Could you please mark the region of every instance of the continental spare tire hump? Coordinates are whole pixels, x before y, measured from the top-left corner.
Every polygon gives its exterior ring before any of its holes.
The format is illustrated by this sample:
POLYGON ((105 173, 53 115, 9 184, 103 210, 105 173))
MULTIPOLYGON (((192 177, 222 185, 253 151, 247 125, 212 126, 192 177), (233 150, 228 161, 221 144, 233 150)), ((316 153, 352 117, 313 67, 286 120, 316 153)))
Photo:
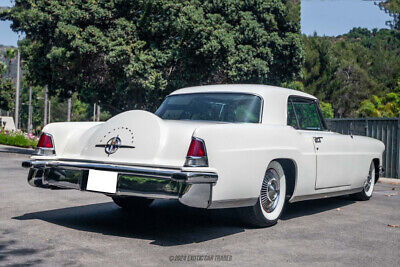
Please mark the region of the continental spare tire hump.
POLYGON ((163 122, 160 118, 150 112, 135 110, 122 113, 112 118, 98 128, 94 133, 90 141, 82 152, 82 156, 110 159, 116 160, 130 158, 150 159, 154 157, 160 148, 161 136, 161 129, 163 122))

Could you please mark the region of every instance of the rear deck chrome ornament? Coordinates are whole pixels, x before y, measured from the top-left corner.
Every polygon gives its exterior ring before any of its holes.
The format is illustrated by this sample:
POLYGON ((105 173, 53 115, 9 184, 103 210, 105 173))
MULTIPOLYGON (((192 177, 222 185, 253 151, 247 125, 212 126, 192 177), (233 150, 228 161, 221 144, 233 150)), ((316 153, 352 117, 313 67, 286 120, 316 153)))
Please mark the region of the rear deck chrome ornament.
POLYGON ((99 144, 94 147, 103 147, 105 148, 105 152, 108 156, 109 155, 113 154, 118 151, 119 148, 135 148, 134 146, 122 145, 122 142, 118 135, 112 138, 105 144, 99 144))

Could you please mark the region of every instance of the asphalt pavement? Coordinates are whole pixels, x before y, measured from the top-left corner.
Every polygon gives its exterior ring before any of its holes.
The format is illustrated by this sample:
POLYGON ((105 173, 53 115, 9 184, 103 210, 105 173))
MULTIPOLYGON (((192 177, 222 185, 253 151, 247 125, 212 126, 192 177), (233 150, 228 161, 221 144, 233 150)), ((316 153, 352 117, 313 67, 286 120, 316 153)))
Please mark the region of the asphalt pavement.
POLYGON ((356 202, 344 197, 289 204, 277 226, 263 229, 255 229, 244 227, 237 219, 235 210, 205 210, 186 207, 175 201, 156 201, 148 210, 138 213, 128 213, 121 210, 107 197, 100 194, 67 190, 48 190, 30 187, 26 182, 27 170, 21 168, 21 162, 30 156, 0 151, 0 265, 86 266, 189 265, 284 266, 290 265, 299 266, 400 266, 400 228, 396 227, 400 224, 400 185, 377 184, 371 201, 356 202))

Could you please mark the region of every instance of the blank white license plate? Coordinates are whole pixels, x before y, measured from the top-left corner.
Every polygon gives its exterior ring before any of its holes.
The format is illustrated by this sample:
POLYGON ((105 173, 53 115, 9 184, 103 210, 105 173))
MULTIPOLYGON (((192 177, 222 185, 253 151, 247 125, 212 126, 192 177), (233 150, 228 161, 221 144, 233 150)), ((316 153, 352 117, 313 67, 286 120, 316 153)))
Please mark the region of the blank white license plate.
POLYGON ((116 193, 117 181, 118 172, 103 171, 95 170, 89 170, 88 180, 87 183, 86 190, 93 191, 109 193, 116 193))

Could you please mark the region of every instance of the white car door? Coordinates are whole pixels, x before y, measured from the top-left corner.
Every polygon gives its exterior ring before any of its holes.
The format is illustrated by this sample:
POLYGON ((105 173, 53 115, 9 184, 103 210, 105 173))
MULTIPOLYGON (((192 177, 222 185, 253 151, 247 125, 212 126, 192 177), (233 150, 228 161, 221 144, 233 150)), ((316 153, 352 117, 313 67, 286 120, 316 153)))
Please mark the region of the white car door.
POLYGON ((350 136, 342 135, 330 132, 324 131, 315 135, 314 139, 317 157, 317 172, 316 189, 320 189, 351 185, 354 177, 352 165, 356 164, 354 154, 352 153, 353 141, 350 136))
POLYGON ((351 185, 352 170, 352 162, 354 155, 352 152, 353 141, 351 137, 330 132, 326 130, 326 126, 316 100, 299 97, 290 97, 288 105, 288 113, 293 112, 296 120, 288 123, 295 127, 294 123, 297 123, 297 128, 301 134, 313 139, 316 156, 316 174, 315 189, 322 189, 346 186, 351 185))

